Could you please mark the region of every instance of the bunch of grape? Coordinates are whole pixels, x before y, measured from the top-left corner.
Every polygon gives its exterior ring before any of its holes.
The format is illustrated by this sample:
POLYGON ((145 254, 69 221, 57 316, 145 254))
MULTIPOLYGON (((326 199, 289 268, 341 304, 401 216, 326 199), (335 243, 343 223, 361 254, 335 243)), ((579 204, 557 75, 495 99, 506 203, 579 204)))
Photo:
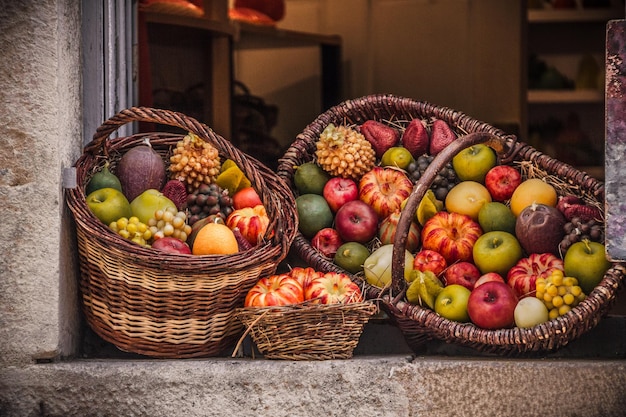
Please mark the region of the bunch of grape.
MULTIPOLYGON (((451 163, 449 163, 441 169, 433 181, 430 188, 432 189, 437 199, 443 201, 447 195, 448 191, 458 183, 458 179, 456 173, 453 168, 451 163)), ((408 165, 407 170, 410 179, 415 183, 417 183, 434 158, 432 155, 422 155, 408 165)))
POLYGON ((184 242, 186 241, 192 230, 191 226, 186 223, 187 219, 186 213, 182 211, 177 211, 177 209, 173 207, 168 207, 164 210, 157 210, 152 218, 148 222, 149 230, 151 233, 154 240, 169 236, 176 238, 184 242))
POLYGON ((549 313, 549 318, 553 319, 564 315, 568 312, 580 302, 584 300, 586 296, 578 284, 578 280, 573 277, 565 277, 562 270, 554 270, 548 278, 539 277, 536 281, 536 298, 540 299, 547 306, 549 313))
POLYGON ((229 195, 227 190, 223 189, 215 183, 210 184, 202 184, 193 192, 188 195, 187 200, 187 207, 190 214, 187 222, 192 225, 197 221, 210 215, 221 214, 225 220, 233 210, 232 199, 229 195))
POLYGON ((136 243, 143 246, 149 246, 148 242, 154 235, 147 225, 139 221, 139 220, 135 215, 129 218, 123 217, 109 224, 109 228, 119 235, 136 243))
POLYGON ((564 255, 571 245, 575 243, 586 239, 587 240, 602 243, 604 242, 604 229, 603 225, 600 221, 592 219, 586 222, 578 217, 574 217, 568 222, 564 226, 565 235, 559 245, 560 253, 564 255))

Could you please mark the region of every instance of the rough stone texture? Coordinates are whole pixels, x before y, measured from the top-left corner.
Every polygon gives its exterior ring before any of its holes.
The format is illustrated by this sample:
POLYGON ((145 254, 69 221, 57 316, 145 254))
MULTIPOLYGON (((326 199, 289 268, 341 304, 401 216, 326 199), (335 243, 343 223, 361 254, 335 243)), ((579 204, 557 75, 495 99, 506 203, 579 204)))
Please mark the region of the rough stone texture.
POLYGON ((76 288, 68 217, 65 213, 61 180, 63 167, 70 166, 80 153, 80 57, 79 3, 71 1, 0 1, 0 40, 4 54, 0 62, 0 102, 3 121, 0 126, 0 197, 3 202, 3 219, 0 223, 0 254, 0 347, 2 362, 31 362, 33 356, 53 356, 66 354, 75 349, 77 322, 76 288))
POLYGON ((606 244, 608 253, 611 259, 626 261, 626 204, 623 198, 625 186, 623 174, 626 170, 626 120, 624 116, 626 112, 626 20, 615 20, 610 22, 607 27, 606 54, 606 90, 605 94, 606 118, 606 145, 605 149, 606 183, 606 207, 607 215, 606 244))
POLYGON ((22 369, 8 368, 0 373, 0 415, 17 416, 181 416, 271 416, 275 417, 324 416, 502 416, 506 415, 525 416, 550 415, 575 416, 622 416, 626 406, 626 365, 624 361, 576 362, 505 360, 494 361, 483 359, 466 360, 397 356, 365 357, 358 360, 311 362, 215 359, 202 361, 94 361, 30 366, 22 369))

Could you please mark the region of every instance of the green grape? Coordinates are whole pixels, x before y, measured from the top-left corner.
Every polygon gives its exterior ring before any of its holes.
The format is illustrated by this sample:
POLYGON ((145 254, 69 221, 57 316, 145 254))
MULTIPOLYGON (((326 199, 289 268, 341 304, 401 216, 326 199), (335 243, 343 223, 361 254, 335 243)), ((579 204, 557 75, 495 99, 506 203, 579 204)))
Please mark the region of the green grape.
POLYGON ((109 225, 109 228, 117 234, 126 239, 143 246, 149 246, 148 241, 151 239, 152 235, 147 225, 139 221, 138 217, 132 216, 134 217, 127 218, 123 217, 114 222, 109 225))
POLYGON ((183 211, 179 211, 173 207, 169 207, 164 210, 157 210, 153 218, 149 219, 148 224, 148 229, 152 235, 154 241, 164 237, 169 236, 179 239, 184 242, 186 241, 191 232, 191 226, 187 224, 187 214, 183 211))

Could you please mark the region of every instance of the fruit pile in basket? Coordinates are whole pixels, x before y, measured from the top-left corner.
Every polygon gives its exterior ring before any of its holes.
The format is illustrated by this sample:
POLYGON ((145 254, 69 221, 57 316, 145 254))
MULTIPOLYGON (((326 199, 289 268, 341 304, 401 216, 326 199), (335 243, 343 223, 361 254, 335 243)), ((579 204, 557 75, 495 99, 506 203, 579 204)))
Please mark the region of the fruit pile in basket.
POLYGON ((124 153, 118 161, 105 161, 101 169, 93 174, 86 185, 86 202, 92 213, 115 233, 137 244, 172 253, 200 255, 221 254, 232 254, 254 247, 263 240, 270 222, 264 206, 258 194, 237 164, 229 159, 221 162, 217 149, 190 132, 175 144, 168 157, 162 157, 152 146, 148 139, 124 153))
MULTIPOLYGON (((448 320, 471 323, 485 329, 532 326, 565 315, 588 295, 601 280, 611 264, 605 257, 603 211, 599 202, 576 193, 576 189, 540 170, 528 160, 501 166, 495 151, 484 143, 463 148, 449 163, 441 167, 412 217, 406 240, 404 263, 407 301, 431 309, 448 320)), ((464 132, 453 129, 444 120, 415 118, 411 120, 367 121, 360 125, 328 125, 316 142, 312 160, 295 168, 293 182, 296 189, 300 232, 323 257, 372 285, 383 289, 390 286, 393 244, 400 216, 414 187, 438 153, 464 132)))

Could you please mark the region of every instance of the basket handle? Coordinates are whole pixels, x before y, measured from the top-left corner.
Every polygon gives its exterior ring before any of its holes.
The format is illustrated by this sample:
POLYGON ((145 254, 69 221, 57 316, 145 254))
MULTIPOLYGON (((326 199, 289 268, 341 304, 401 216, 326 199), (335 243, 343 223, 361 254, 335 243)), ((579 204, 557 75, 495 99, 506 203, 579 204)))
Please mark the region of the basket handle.
POLYGON ((392 284, 391 288, 396 297, 400 297, 405 289, 406 283, 403 275, 404 267, 404 248, 412 218, 419 204, 439 171, 452 160, 457 153, 470 146, 483 143, 494 149, 500 158, 509 155, 515 146, 515 142, 506 137, 499 136, 488 132, 475 132, 458 138, 439 153, 428 166, 413 189, 401 214, 396 230, 392 258, 392 284))

